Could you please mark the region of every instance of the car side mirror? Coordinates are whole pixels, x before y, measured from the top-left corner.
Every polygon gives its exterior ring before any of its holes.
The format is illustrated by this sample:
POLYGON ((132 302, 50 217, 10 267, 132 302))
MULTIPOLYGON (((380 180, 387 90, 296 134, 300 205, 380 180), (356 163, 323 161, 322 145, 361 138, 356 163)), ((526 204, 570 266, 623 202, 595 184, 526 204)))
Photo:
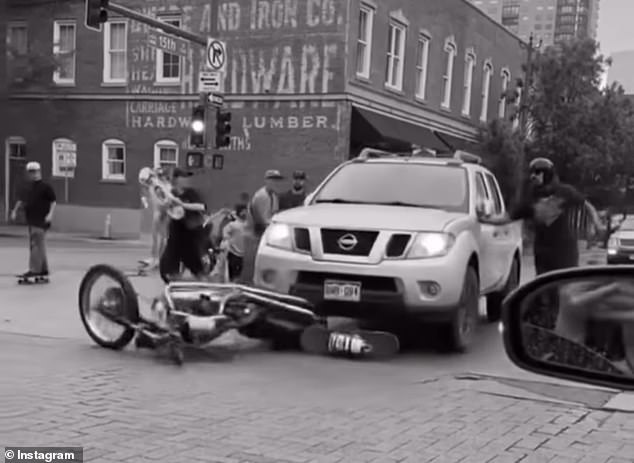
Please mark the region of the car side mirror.
POLYGON ((511 361, 522 369, 548 376, 600 386, 625 390, 634 390, 634 267, 604 267, 592 266, 547 273, 522 286, 509 295, 503 304, 501 328, 506 352, 511 361))
POLYGON ((494 209, 493 202, 487 199, 479 201, 476 207, 476 211, 478 218, 485 218, 490 217, 493 213, 494 209))

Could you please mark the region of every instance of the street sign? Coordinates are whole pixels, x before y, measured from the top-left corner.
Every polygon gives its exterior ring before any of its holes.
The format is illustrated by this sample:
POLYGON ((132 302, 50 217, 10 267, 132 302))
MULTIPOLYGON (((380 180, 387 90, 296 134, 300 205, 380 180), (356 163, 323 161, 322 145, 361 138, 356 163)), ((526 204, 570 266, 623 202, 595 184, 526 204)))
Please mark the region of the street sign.
POLYGON ((207 68, 215 71, 219 71, 224 73, 226 69, 226 43, 222 41, 212 38, 208 38, 206 52, 206 64, 207 68))
POLYGON ((76 168, 77 162, 77 146, 75 143, 61 142, 55 142, 54 147, 58 162, 61 170, 71 170, 76 168))
POLYGON ((147 37, 149 47, 150 46, 171 54, 187 57, 188 55, 189 45, 187 41, 171 35, 158 31, 149 31, 147 37))
POLYGON ((222 75, 218 71, 201 71, 199 74, 199 92, 221 92, 222 75))
POLYGON ((208 102, 212 104, 217 106, 222 107, 224 103, 224 98, 222 95, 218 95, 211 92, 208 96, 208 102))

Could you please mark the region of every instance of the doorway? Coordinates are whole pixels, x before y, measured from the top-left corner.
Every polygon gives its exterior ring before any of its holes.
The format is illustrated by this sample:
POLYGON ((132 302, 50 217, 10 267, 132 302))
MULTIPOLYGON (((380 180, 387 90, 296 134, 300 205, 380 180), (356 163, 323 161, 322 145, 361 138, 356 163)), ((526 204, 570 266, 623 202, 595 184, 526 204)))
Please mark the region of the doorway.
MULTIPOLYGON (((10 217, 10 213, 15 204, 18 199, 20 190, 23 186, 25 179, 25 166, 27 162, 26 155, 26 142, 24 138, 20 137, 8 137, 5 142, 5 158, 4 213, 4 219, 8 224, 10 217)), ((25 220, 23 214, 19 214, 16 224, 24 224, 25 220)))

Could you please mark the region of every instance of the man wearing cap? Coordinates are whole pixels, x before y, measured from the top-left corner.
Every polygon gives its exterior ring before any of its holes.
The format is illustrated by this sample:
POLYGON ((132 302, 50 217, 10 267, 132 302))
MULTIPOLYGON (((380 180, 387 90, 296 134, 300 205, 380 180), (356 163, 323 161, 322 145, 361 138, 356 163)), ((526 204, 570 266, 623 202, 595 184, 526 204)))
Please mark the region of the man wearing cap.
POLYGON ((30 247, 29 270, 22 276, 48 276, 49 272, 45 240, 46 231, 50 228, 56 203, 56 196, 53 188, 42 180, 40 163, 35 162, 28 162, 26 168, 27 174, 30 181, 11 213, 11 219, 15 222, 19 209, 24 208, 26 221, 28 226, 30 247))
POLYGON ((254 194, 247 208, 247 222, 245 232, 245 247, 243 261, 242 273, 240 279, 244 283, 252 283, 256 255, 260 240, 264 233, 272 218, 279 210, 279 195, 281 187, 281 181, 285 179, 282 174, 277 170, 268 170, 265 174, 265 185, 254 194))
POLYGON ((296 170, 293 174, 293 181, 292 188, 280 196, 280 210, 285 210, 297 207, 302 206, 306 196, 305 188, 306 174, 300 170, 296 170))
POLYGON ((172 279, 180 273, 181 262, 195 277, 202 277, 205 267, 203 259, 204 253, 204 213, 206 209, 206 204, 198 191, 190 186, 189 179, 193 173, 175 167, 172 175, 173 193, 176 198, 176 204, 181 206, 186 210, 183 218, 179 220, 170 219, 167 243, 160 259, 159 267, 161 276, 168 279, 172 279))

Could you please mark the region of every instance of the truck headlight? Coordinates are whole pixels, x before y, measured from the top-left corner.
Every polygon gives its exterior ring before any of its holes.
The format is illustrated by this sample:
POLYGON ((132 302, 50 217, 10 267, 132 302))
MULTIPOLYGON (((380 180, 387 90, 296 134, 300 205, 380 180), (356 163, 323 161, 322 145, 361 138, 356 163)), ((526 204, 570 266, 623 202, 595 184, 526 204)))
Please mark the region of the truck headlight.
POLYGON ((619 245, 619 240, 615 237, 610 237, 607 244, 607 253, 611 255, 615 255, 617 252, 619 245))
POLYGON ((452 234, 446 233, 438 233, 427 232, 417 234, 414 239, 414 242, 408 253, 407 258, 412 259, 427 258, 444 256, 448 253, 455 242, 455 238, 452 234))
POLYGON ((268 226, 265 235, 265 240, 266 244, 272 247, 288 250, 292 250, 292 240, 291 227, 285 224, 279 223, 273 223, 268 226))

